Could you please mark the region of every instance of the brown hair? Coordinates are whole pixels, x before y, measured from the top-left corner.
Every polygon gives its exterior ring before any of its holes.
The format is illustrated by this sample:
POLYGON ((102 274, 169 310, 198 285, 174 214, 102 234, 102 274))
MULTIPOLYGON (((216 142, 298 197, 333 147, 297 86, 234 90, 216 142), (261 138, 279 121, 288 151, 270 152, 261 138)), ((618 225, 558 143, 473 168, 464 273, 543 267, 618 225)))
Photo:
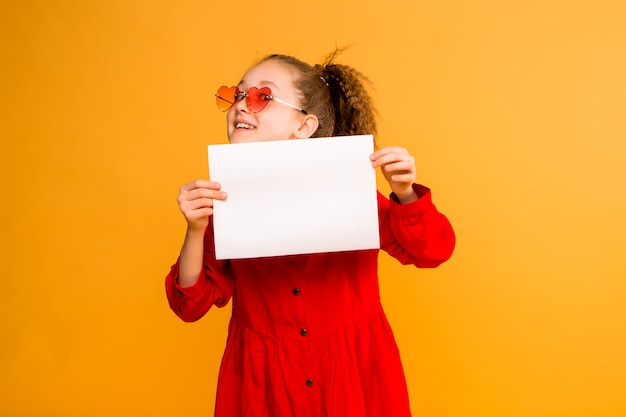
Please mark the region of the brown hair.
POLYGON ((366 89, 365 84, 371 85, 369 79, 355 69, 349 66, 335 63, 335 59, 343 50, 337 49, 326 57, 322 64, 312 66, 292 56, 277 54, 268 55, 258 63, 270 60, 279 61, 292 67, 296 72, 294 84, 300 95, 301 106, 310 114, 316 115, 319 121, 319 127, 312 137, 322 137, 370 134, 377 135, 376 114, 371 98, 366 89))

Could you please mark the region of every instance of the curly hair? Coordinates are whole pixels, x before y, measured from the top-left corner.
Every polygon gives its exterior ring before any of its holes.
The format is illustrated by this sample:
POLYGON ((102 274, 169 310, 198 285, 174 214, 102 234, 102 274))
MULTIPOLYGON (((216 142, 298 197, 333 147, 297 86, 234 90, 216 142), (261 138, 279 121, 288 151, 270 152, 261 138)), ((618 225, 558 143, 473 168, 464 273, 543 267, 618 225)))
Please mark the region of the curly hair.
POLYGON ((376 110, 366 88, 366 84, 371 86, 371 81, 360 72, 349 66, 335 63, 336 58, 342 53, 344 49, 336 49, 324 59, 322 64, 311 65, 289 55, 273 54, 262 58, 259 63, 271 60, 278 61, 292 67, 295 71, 294 85, 298 91, 302 107, 306 109, 308 113, 317 116, 319 123, 319 127, 312 137, 322 137, 370 134, 376 136, 377 132, 376 110))

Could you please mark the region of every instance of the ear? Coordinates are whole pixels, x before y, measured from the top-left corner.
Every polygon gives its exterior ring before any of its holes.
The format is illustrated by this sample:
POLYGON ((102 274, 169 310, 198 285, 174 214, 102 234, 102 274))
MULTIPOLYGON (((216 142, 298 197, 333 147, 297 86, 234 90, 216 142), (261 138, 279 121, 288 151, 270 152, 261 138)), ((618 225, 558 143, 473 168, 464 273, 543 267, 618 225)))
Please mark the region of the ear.
POLYGON ((311 114, 307 114, 302 121, 298 129, 293 132, 293 137, 297 139, 310 138, 315 132, 319 126, 319 122, 317 116, 311 114))

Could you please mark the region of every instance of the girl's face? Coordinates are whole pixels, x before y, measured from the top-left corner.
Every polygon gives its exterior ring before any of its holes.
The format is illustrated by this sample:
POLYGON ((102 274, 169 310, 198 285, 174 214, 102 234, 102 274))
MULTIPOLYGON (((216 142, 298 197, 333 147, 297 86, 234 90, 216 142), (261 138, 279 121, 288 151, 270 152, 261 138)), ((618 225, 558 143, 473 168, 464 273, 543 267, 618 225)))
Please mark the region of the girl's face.
MULTIPOLYGON (((295 109, 274 100, 270 100, 265 108, 258 113, 254 113, 246 106, 246 100, 236 101, 227 114, 227 132, 230 143, 240 143, 292 139, 301 137, 301 127, 308 116, 295 109)), ((294 76, 290 67, 277 61, 269 60, 261 63, 250 69, 244 76, 238 85, 239 90, 247 92, 250 87, 270 87, 272 96, 298 106, 300 102, 296 94, 296 90, 294 86, 294 76)))

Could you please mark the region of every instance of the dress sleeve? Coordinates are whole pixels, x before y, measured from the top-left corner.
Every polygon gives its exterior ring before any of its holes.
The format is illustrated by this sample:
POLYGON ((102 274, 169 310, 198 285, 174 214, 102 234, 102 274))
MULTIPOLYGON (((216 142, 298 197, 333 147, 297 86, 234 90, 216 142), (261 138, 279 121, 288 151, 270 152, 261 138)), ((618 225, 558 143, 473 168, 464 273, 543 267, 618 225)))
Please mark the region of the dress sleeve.
POLYGON ((419 198, 416 202, 405 204, 400 204, 394 194, 391 195, 389 200, 379 193, 378 196, 381 248, 403 264, 411 264, 418 267, 429 268, 436 267, 450 258, 455 246, 455 235, 451 225, 446 216, 439 212, 432 202, 430 189, 414 183, 413 188, 419 198))
POLYGON ((212 222, 210 222, 205 232, 204 241, 203 269, 196 283, 192 286, 183 288, 177 282, 180 258, 172 267, 165 280, 167 297, 170 307, 183 321, 190 322, 196 321, 206 314, 212 306, 223 307, 228 304, 234 290, 234 282, 229 261, 217 261, 215 257, 212 222))

